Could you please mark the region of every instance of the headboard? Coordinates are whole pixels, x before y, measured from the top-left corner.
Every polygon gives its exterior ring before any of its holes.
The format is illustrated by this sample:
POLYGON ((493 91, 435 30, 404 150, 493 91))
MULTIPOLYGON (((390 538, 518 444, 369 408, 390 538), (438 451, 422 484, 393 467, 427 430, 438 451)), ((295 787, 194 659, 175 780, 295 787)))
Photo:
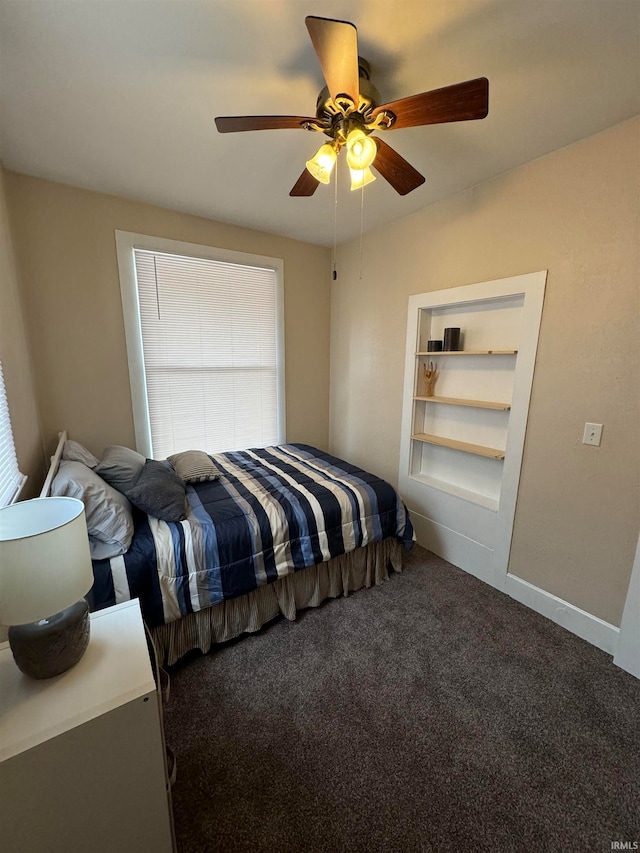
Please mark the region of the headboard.
POLYGON ((54 477, 56 476, 63 451, 65 442, 67 441, 67 431, 64 430, 58 434, 59 440, 55 452, 50 461, 50 466, 42 488, 39 497, 48 497, 54 477))

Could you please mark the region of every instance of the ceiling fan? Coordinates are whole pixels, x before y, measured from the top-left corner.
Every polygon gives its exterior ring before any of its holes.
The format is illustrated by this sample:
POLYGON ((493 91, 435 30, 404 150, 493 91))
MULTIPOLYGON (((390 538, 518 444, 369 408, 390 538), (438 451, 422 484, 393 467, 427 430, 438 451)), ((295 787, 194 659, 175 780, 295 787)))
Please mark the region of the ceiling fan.
POLYGON ((235 116, 214 118, 220 133, 275 129, 301 129, 324 133, 331 141, 324 144, 310 161, 290 192, 290 196, 312 196, 320 182, 329 183, 332 168, 342 147, 346 147, 348 164, 351 172, 351 188, 356 189, 375 179, 371 166, 401 195, 405 195, 424 183, 425 178, 399 154, 378 136, 371 136, 372 132, 459 121, 482 119, 488 114, 488 80, 483 77, 404 98, 381 105, 379 92, 371 83, 368 63, 358 55, 357 30, 352 23, 308 15, 305 21, 327 85, 318 95, 316 117, 284 116, 235 116))

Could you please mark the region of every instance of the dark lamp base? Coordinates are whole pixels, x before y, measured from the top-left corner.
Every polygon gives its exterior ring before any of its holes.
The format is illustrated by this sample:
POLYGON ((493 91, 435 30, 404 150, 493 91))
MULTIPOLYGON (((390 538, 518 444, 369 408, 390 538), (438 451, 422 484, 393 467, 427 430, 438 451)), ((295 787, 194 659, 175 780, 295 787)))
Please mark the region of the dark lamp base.
POLYGON ((88 646, 90 631, 89 608, 86 599, 82 599, 69 607, 43 620, 36 622, 10 627, 8 631, 9 642, 16 664, 23 673, 33 678, 44 679, 56 676, 70 669, 81 659, 88 646))

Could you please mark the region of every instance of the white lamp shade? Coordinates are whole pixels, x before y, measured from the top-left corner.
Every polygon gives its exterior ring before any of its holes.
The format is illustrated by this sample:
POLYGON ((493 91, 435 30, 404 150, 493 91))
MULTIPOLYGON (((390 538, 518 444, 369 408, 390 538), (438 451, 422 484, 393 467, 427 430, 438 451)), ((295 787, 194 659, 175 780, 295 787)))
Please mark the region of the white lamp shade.
POLYGON ((84 506, 81 500, 67 497, 47 497, 20 502, 0 509, 0 623, 9 626, 34 622, 60 612, 82 598, 94 584, 84 506))

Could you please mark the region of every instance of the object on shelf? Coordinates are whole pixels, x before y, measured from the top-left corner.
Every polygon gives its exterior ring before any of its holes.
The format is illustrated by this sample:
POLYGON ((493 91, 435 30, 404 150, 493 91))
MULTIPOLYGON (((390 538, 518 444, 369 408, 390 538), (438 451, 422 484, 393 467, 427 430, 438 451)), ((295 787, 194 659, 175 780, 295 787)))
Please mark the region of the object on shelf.
POLYGON ((428 352, 441 352, 443 349, 443 340, 429 340, 427 347, 428 352))
POLYGON ((423 396, 432 398, 434 386, 437 376, 437 370, 432 362, 426 363, 426 361, 423 367, 424 385, 424 389, 423 396))
POLYGON ((444 334, 443 351, 456 351, 460 349, 460 327, 449 327, 444 329, 444 334))

